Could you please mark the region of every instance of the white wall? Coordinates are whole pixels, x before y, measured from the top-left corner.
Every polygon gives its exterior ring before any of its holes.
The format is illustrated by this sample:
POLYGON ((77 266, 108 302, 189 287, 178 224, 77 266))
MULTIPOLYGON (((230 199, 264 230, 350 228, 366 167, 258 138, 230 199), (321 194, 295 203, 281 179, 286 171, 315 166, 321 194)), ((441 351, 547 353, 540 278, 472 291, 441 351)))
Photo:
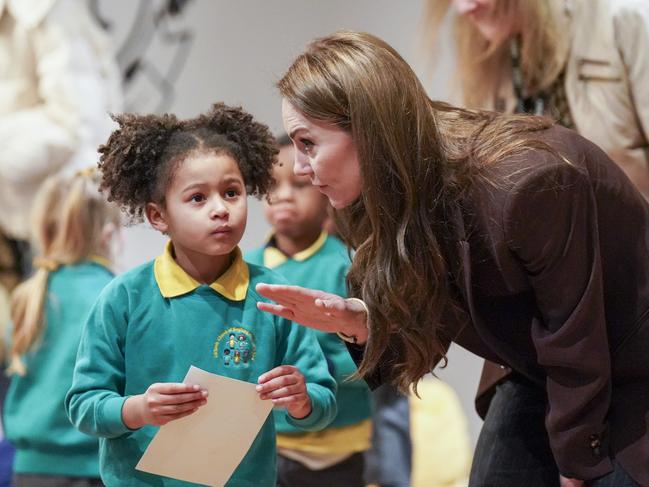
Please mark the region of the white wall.
MULTIPOLYGON (((175 27, 191 28, 196 36, 186 64, 175 86, 176 96, 170 110, 180 116, 192 116, 207 109, 215 101, 241 105, 277 133, 282 130, 279 98, 274 85, 295 56, 315 37, 325 35, 339 29, 365 30, 381 37, 393 46, 412 65, 423 80, 433 98, 448 99, 448 82, 452 69, 448 49, 443 60, 443 68, 434 79, 424 69, 418 36, 422 7, 422 0, 396 2, 392 0, 244 0, 195 0, 175 27)), ((479 376, 481 360, 457 347, 451 347, 448 368, 438 371, 440 377, 452 385, 458 393, 468 418, 471 437, 475 441, 481 424, 473 408, 473 398, 479 376)), ((162 237, 145 226, 131 227, 125 233, 125 251, 121 264, 123 270, 153 258, 161 251, 164 241, 162 237)), ((257 200, 251 201, 247 232, 241 244, 244 250, 260 244, 268 229, 257 200)), ((112 18, 127 23, 130 14, 135 10, 137 2, 111 2, 102 3, 102 9, 112 18)), ((163 66, 168 64, 169 53, 161 45, 153 45, 149 58, 163 66)), ((118 25, 115 34, 117 41, 124 28, 118 25)))

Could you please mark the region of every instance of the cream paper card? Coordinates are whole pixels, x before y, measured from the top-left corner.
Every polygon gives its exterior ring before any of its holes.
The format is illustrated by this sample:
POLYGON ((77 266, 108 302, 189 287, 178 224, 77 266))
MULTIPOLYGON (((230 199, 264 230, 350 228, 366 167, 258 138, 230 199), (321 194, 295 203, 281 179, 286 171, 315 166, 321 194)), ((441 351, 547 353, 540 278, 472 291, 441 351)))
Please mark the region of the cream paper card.
POLYGON ((136 467, 137 470, 186 481, 218 487, 224 486, 249 449, 272 409, 272 401, 262 401, 255 390, 255 384, 216 375, 195 367, 191 366, 183 382, 202 386, 209 391, 207 403, 190 416, 171 422, 161 427, 149 445, 136 467))

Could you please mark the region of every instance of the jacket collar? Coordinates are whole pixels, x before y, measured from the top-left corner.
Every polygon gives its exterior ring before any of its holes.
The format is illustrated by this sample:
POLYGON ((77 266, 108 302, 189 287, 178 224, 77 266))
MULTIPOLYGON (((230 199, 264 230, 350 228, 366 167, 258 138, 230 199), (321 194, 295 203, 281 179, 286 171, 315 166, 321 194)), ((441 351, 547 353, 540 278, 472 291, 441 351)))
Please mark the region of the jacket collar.
MULTIPOLYGON (((183 270, 173 257, 173 246, 170 240, 166 245, 164 253, 156 258, 154 262, 154 275, 162 296, 166 298, 171 298, 190 293, 202 285, 183 270)), ((241 301, 245 299, 249 284, 249 273, 248 268, 242 257, 241 250, 237 247, 233 252, 233 261, 229 268, 216 280, 209 287, 226 298, 233 301, 241 301)))
POLYGON ((290 257, 286 255, 273 245, 274 233, 269 237, 264 252, 263 258, 265 266, 272 269, 284 263, 289 259, 300 262, 304 261, 316 254, 323 246, 327 240, 328 234, 323 231, 313 244, 312 244, 307 248, 297 253, 290 257))

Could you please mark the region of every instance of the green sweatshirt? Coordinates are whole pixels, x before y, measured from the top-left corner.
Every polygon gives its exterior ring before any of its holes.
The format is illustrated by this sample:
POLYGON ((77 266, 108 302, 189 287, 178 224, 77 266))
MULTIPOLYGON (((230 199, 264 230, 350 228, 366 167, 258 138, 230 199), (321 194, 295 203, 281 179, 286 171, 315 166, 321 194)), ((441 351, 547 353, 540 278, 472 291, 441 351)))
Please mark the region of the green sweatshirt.
MULTIPOLYGON (((103 292, 91 313, 81 340, 72 386, 66 398, 66 406, 70 419, 81 431, 100 437, 100 466, 102 479, 107 486, 177 486, 193 484, 137 471, 135 467, 158 428, 150 425, 134 431, 123 425, 121 407, 128 396, 144 393, 153 382, 181 382, 191 364, 216 374, 255 383, 261 374, 281 364, 294 364, 305 374, 313 409, 310 415, 300 421, 286 416, 288 422, 306 431, 322 429, 328 425, 336 414, 335 382, 328 372, 325 359, 312 331, 286 320, 258 310, 255 303, 264 299, 254 291, 258 282, 276 283, 284 282, 280 277, 264 268, 244 263, 237 248, 234 263, 220 278, 209 286, 199 284, 177 265, 168 244, 165 253, 153 261, 117 277, 103 292)), ((270 416, 227 485, 232 486, 274 486, 276 474, 275 428, 270 416)), ((211 396, 208 400, 228 400, 211 396)))
POLYGON ((44 313, 45 325, 41 339, 23 358, 27 372, 25 376, 13 375, 4 405, 5 436, 17 448, 13 468, 16 473, 72 476, 99 477, 98 451, 99 447, 97 439, 82 433, 73 427, 65 413, 64 398, 71 384, 76 355, 84 323, 91 308, 101 291, 113 279, 113 274, 106 268, 96 263, 87 262, 76 265, 64 266, 51 273, 48 282, 44 313))
MULTIPOLYGON (((324 233, 310 247, 289 258, 272 245, 272 237, 267 246, 246 253, 245 259, 250 263, 267 266, 281 275, 292 284, 333 293, 342 296, 346 295, 345 279, 350 263, 348 250, 340 240, 324 233)), ((330 370, 338 385, 336 399, 339 413, 329 427, 342 427, 358 423, 371 417, 371 392, 363 380, 346 381, 357 369, 344 344, 336 334, 315 332, 318 340, 327 358, 330 370)), ((299 433, 297 429, 287 422, 284 417, 276 412, 276 427, 279 433, 299 433)))

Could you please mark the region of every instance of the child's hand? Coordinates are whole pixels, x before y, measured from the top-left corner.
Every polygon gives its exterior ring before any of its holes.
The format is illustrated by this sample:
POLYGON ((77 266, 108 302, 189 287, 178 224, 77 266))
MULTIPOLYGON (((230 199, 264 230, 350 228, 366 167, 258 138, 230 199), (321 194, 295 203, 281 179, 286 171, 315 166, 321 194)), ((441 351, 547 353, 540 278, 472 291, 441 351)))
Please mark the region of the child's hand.
POLYGON ((125 402, 122 409, 122 418, 125 425, 131 429, 137 429, 147 424, 161 426, 171 421, 176 420, 194 413, 199 407, 206 404, 208 392, 199 386, 180 383, 155 383, 150 386, 144 394, 129 397, 125 402))
POLYGON ((296 419, 301 419, 309 415, 312 409, 310 397, 307 392, 305 378, 296 367, 289 365, 282 365, 271 370, 261 375, 258 380, 259 385, 256 388, 262 400, 272 400, 274 405, 287 408, 289 414, 296 419))

